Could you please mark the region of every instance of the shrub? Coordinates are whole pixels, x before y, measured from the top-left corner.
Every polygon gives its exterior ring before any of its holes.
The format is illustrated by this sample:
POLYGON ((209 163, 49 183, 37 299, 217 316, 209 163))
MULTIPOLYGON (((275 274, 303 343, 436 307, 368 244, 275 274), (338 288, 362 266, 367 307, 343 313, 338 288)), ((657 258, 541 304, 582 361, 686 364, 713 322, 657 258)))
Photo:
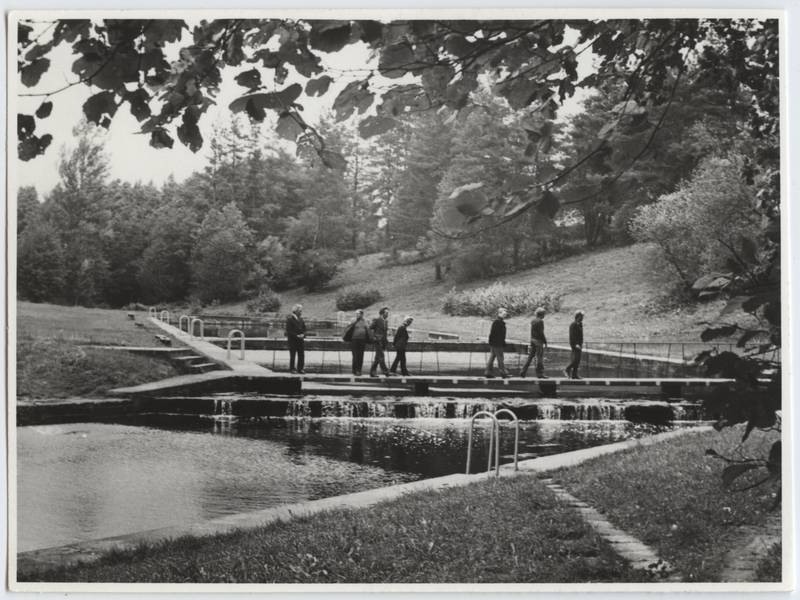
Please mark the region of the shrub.
POLYGON ((557 312, 561 307, 562 294, 551 290, 514 286, 497 282, 487 287, 472 290, 458 291, 454 288, 443 297, 443 312, 450 315, 461 316, 494 316, 500 307, 505 307, 510 316, 530 314, 538 307, 542 307, 551 312, 557 312))
POLYGON ((752 240, 757 234, 760 221, 753 210, 754 189, 741 178, 744 158, 732 154, 729 158, 709 157, 702 161, 689 180, 683 182, 675 192, 662 196, 654 203, 640 207, 629 223, 629 230, 635 240, 657 244, 665 261, 680 277, 689 288, 701 274, 719 270, 728 270, 731 259, 737 265, 743 261, 756 265, 758 260, 752 240))
POLYGON ((382 296, 378 290, 372 289, 365 290, 354 288, 350 288, 342 291, 336 298, 336 306, 338 310, 344 311, 348 311, 367 307, 381 300, 382 296))
POLYGON ((281 297, 268 287, 264 286, 259 290, 258 294, 247 302, 246 307, 247 311, 253 313, 267 313, 278 312, 281 306, 281 297))

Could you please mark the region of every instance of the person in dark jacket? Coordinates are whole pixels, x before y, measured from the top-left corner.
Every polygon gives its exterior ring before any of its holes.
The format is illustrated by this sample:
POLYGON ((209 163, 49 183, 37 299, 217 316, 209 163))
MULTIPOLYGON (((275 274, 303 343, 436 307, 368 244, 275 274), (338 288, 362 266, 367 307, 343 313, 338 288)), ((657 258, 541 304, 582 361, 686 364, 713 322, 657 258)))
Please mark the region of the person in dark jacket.
POLYGON ((306 326, 302 317, 302 305, 294 304, 291 314, 287 317, 285 331, 288 343, 290 358, 290 372, 304 374, 304 341, 306 330, 306 326), (297 368, 295 371, 295 359, 297 368))
POLYGON ((544 350, 547 346, 547 342, 544 331, 544 317, 546 313, 544 308, 540 307, 535 310, 535 316, 531 323, 531 328, 529 350, 527 360, 520 373, 520 377, 525 377, 528 369, 532 361, 537 357, 536 370, 536 374, 537 378, 545 378, 543 358, 544 350))
POLYGON ((567 378, 576 379, 581 379, 578 375, 578 369, 581 360, 583 341, 583 324, 584 312, 579 310, 574 313, 574 321, 570 324, 569 331, 569 341, 571 349, 571 360, 564 371, 567 378))
POLYGON ((370 377, 377 377, 377 367, 380 365, 383 375, 387 376, 390 374, 385 361, 385 353, 388 343, 388 319, 389 311, 388 307, 382 307, 379 313, 379 316, 372 321, 370 327, 373 337, 373 341, 374 357, 370 372, 370 377))
POLYGON ((409 375, 406 363, 406 349, 409 336, 407 328, 413 321, 412 316, 406 316, 402 324, 396 330, 393 342, 395 350, 395 357, 390 369, 390 373, 395 374, 399 363, 401 370, 401 374, 405 376, 409 375))
POLYGON ((371 338, 371 334, 368 326, 363 317, 364 311, 358 308, 355 313, 355 319, 344 332, 343 340, 350 343, 352 355, 352 373, 357 376, 362 374, 364 352, 367 344, 371 338))
POLYGON ((494 377, 493 372, 493 365, 496 358, 498 367, 502 377, 510 377, 505 368, 504 361, 504 352, 506 333, 506 325, 504 320, 507 315, 506 308, 499 308, 497 317, 492 324, 489 337, 490 355, 487 363, 485 377, 489 378, 494 377))

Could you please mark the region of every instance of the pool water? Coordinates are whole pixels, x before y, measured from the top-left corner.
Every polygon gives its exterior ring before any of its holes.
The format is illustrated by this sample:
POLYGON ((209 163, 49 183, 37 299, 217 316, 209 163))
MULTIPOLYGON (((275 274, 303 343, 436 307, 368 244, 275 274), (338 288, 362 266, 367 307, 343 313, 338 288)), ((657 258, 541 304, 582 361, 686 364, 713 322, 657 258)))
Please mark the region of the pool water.
MULTIPOLYGON (((343 494, 463 471, 466 457, 468 421, 459 419, 353 419, 349 418, 236 420, 221 418, 168 415, 147 415, 116 422, 18 427, 17 432, 18 552, 171 526, 180 526, 230 514, 343 494)), ((621 421, 533 421, 520 424, 521 459, 614 442, 654 432, 660 429, 621 421)), ((477 425, 473 448, 475 469, 486 469, 488 425, 477 425)), ((513 427, 504 424, 501 450, 505 463, 513 460, 513 427)))

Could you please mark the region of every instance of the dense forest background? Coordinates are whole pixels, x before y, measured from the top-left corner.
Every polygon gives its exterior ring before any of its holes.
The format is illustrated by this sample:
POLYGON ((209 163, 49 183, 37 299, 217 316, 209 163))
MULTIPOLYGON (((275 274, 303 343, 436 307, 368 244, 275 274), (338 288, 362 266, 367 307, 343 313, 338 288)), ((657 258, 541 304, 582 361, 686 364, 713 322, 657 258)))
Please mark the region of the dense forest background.
POLYGON ((659 243, 666 262, 689 287, 700 274, 719 268, 738 255, 744 240, 755 234, 761 219, 751 202, 753 191, 740 173, 754 147, 742 133, 744 116, 731 109, 729 95, 705 84, 700 73, 682 78, 663 124, 651 137, 652 124, 625 101, 622 87, 595 89, 576 116, 556 122, 551 146, 526 152, 525 120, 531 118, 528 110, 516 110, 484 88, 475 92, 474 109, 458 117, 447 111, 407 113, 400 126, 364 141, 352 125, 324 120, 319 129, 329 145, 347 159, 346 170, 328 168, 310 148, 289 146, 268 126, 241 115, 215 128, 207 150, 208 165, 180 183, 171 179, 162 185, 109 180, 103 128, 84 122, 75 129, 75 143, 62 149, 59 185, 42 199, 28 186, 18 192, 18 292, 21 299, 93 306, 122 306, 132 302, 227 302, 300 285, 313 292, 329 284, 342 261, 381 251, 391 263, 431 260, 431 277, 462 282, 521 270, 564 255, 606 245, 645 240, 659 243), (542 178, 574 162, 599 143, 606 150, 595 154, 553 192, 558 198, 558 211, 531 210, 508 222, 499 221, 466 237, 446 234, 453 217, 453 193, 461 203, 522 182, 542 178), (601 132, 607 122, 622 119, 611 135, 601 132), (633 157, 647 143, 647 154, 630 167, 633 157))

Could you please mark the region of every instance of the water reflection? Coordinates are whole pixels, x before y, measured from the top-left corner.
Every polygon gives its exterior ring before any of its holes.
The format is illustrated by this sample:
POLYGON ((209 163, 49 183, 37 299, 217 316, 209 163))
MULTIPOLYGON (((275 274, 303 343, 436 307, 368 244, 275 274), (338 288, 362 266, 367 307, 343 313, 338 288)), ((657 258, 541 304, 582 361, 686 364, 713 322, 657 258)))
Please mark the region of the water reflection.
MULTIPOLYGON (((262 419, 244 420, 176 415, 143 415, 122 422, 18 427, 18 504, 19 550, 23 551, 161 527, 186 524, 230 514, 346 493, 462 471, 465 463, 468 421, 437 419, 262 419)), ((577 422, 539 421, 522 423, 519 450, 527 458, 617 441, 659 430, 622 421, 577 422)), ((477 426, 473 453, 475 467, 486 466, 488 424, 477 426)), ((505 462, 512 460, 513 429, 505 425, 501 449, 505 462)))
MULTIPOLYGON (((225 428, 219 428, 219 419, 179 415, 150 414, 130 418, 127 423, 150 427, 212 433, 249 439, 267 439, 283 445, 285 454, 291 461, 298 463, 310 455, 374 466, 393 472, 413 473, 425 477, 434 477, 462 471, 465 463, 469 421, 438 419, 353 419, 349 418, 225 420, 225 428)), ((520 426, 520 453, 530 458, 615 442, 662 431, 666 428, 623 421, 523 421, 520 426)), ((476 424, 473 445, 475 464, 485 464, 489 429, 488 422, 480 421, 476 424)), ((501 445, 502 463, 513 460, 514 427, 507 423, 502 426, 501 445)))
POLYGON ((148 427, 93 423, 67 426, 18 427, 18 544, 21 551, 175 525, 184 525, 224 515, 358 491, 417 479, 418 475, 387 471, 370 465, 335 459, 309 452, 299 439, 289 446, 286 440, 274 441, 262 436, 212 435, 214 426, 179 431, 148 427))

